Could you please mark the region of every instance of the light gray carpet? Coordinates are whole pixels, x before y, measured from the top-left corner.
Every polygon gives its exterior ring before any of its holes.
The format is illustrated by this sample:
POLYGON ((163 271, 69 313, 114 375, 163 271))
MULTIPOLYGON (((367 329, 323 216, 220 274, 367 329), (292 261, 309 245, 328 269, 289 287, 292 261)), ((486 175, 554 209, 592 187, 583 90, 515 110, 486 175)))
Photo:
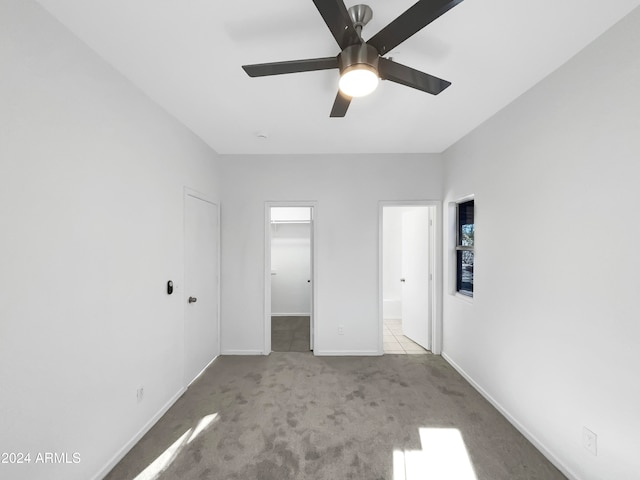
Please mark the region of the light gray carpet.
POLYGON ((310 352, 310 316, 275 316, 271 318, 272 326, 272 351, 277 352, 310 352))
MULTIPOLYGON (((398 480, 399 458, 413 458, 411 452, 422 450, 418 428, 456 429, 460 432, 478 480, 565 479, 563 475, 553 466, 455 371, 438 355, 387 355, 380 357, 315 357, 309 353, 273 353, 269 356, 251 357, 221 357, 203 374, 108 476, 108 480, 133 479, 187 431, 196 427, 202 418, 217 413, 216 419, 188 444, 185 437, 172 462, 158 479, 315 480, 398 480)), ((407 476, 405 480, 438 480, 451 477, 424 475, 407 476)), ((453 470, 461 463, 460 451, 449 461, 440 456, 453 470)))

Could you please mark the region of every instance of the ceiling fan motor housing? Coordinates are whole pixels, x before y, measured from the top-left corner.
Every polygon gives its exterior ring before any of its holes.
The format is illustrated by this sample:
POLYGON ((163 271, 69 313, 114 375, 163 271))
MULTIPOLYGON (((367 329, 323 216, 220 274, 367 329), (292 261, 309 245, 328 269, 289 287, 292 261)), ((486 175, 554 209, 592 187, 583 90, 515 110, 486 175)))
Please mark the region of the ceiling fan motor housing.
POLYGON ((338 55, 338 62, 341 75, 355 68, 362 68, 362 66, 368 67, 376 72, 376 76, 378 73, 378 60, 379 56, 377 50, 373 47, 365 43, 348 46, 338 55))

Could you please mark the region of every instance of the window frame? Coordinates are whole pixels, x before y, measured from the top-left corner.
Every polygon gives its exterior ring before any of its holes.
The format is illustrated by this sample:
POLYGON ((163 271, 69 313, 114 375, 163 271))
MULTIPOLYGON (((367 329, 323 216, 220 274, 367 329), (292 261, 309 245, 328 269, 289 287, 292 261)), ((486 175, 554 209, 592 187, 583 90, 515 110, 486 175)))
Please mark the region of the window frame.
POLYGON ((460 216, 461 207, 468 208, 470 203, 473 214, 473 231, 475 235, 475 198, 472 196, 460 200, 455 204, 456 210, 456 216, 455 227, 456 231, 455 238, 455 270, 455 293, 470 299, 474 297, 473 283, 474 275, 473 270, 471 273, 471 291, 462 289, 462 254, 458 252, 468 251, 473 253, 475 261, 475 238, 472 246, 463 245, 461 231, 462 233, 461 214, 460 216))

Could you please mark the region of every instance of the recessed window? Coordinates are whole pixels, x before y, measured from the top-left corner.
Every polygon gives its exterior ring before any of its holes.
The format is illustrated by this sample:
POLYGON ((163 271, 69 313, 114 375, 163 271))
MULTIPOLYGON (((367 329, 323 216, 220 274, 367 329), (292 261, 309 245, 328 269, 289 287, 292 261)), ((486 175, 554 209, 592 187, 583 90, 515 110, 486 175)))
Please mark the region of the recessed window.
POLYGON ((474 269, 474 235, 475 231, 474 216, 474 199, 457 204, 457 231, 456 254, 457 269, 456 280, 456 290, 461 294, 472 297, 473 295, 474 269))

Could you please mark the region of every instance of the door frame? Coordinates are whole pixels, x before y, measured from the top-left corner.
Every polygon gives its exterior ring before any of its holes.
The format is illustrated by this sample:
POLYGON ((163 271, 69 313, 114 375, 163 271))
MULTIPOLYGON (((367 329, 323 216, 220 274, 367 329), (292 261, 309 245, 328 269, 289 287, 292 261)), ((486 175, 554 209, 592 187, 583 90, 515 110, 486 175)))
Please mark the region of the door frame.
POLYGON ((184 185, 183 192, 183 248, 182 271, 182 288, 174 288, 174 292, 179 294, 183 303, 183 340, 182 344, 183 348, 182 358, 183 362, 183 383, 186 388, 192 383, 220 356, 221 348, 221 287, 220 283, 221 259, 221 215, 219 202, 210 196, 184 185), (211 360, 194 379, 186 379, 186 327, 188 303, 186 301, 186 296, 189 293, 185 291, 187 271, 186 264, 187 232, 186 217, 187 197, 192 197, 213 205, 216 211, 218 222, 216 234, 217 246, 216 256, 217 266, 215 273, 217 277, 217 324, 216 328, 217 338, 217 347, 218 355, 211 360))
POLYGON ((436 354, 441 354, 442 348, 442 268, 443 264, 442 253, 442 202, 430 200, 403 200, 399 201, 379 201, 379 238, 378 275, 379 285, 378 292, 379 332, 378 351, 379 355, 384 355, 383 340, 384 324, 383 309, 383 212, 385 207, 409 207, 413 206, 420 207, 424 206, 432 208, 433 217, 429 235, 430 239, 429 255, 432 278, 430 295, 431 299, 431 329, 430 333, 431 341, 431 353, 436 354))
POLYGON ((317 255, 317 221, 318 201, 265 201, 264 226, 265 244, 264 259, 264 344, 263 355, 269 355, 271 352, 271 231, 270 212, 272 207, 302 207, 311 209, 311 247, 310 251, 311 259, 311 279, 310 336, 310 347, 315 353, 315 340, 317 337, 317 319, 316 310, 317 288, 317 267, 316 263, 317 255))

